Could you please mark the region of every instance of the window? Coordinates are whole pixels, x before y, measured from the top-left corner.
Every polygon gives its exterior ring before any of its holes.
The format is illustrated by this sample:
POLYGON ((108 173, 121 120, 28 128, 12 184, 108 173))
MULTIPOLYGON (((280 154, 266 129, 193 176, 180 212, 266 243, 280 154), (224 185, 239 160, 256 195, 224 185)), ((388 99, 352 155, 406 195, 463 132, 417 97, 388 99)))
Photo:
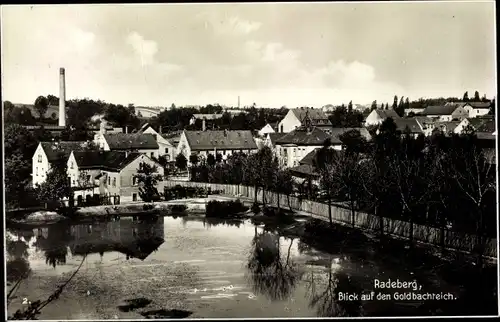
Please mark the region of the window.
POLYGON ((116 178, 117 177, 113 178, 113 187, 116 187, 116 178))
POLYGON ((108 185, 112 184, 111 183, 111 177, 108 176, 108 185))
POLYGON ((132 177, 132 185, 136 186, 135 185, 137 184, 136 179, 136 177, 132 177))
POLYGON ((87 177, 86 181, 87 179, 87 182, 89 182, 91 181, 91 175, 87 175, 86 179, 87 177))
POLYGON ((38 156, 38 163, 41 163, 42 161, 42 156, 40 153, 38 156))
POLYGON ((154 152, 151 152, 150 155, 152 157, 154 157, 154 152))
POLYGON ((38 176, 38 167, 36 167, 36 174, 34 175, 38 176))
POLYGON ((165 148, 165 154, 168 154, 168 148, 165 148))
POLYGON ((132 196, 133 200, 133 201, 137 201, 137 194, 135 193, 134 192, 132 196))
POLYGON ((70 169, 73 169, 74 168, 73 163, 74 162, 70 162, 70 169))

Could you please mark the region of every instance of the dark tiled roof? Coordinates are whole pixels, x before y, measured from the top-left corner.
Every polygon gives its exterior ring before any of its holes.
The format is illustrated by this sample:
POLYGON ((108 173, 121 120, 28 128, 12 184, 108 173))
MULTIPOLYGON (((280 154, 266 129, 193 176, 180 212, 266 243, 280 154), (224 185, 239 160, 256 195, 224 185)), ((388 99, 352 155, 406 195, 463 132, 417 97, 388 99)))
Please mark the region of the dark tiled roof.
POLYGON ((495 119, 486 119, 481 125, 477 127, 477 132, 481 132, 492 133, 496 131, 495 119))
POLYGON ((311 131, 307 131, 306 129, 302 128, 298 128, 291 132, 287 133, 281 137, 276 140, 276 144, 282 145, 291 144, 299 145, 304 146, 322 146, 326 139, 331 139, 333 144, 337 144, 341 143, 337 136, 333 136, 318 128, 314 127, 311 131))
POLYGON ((310 108, 306 109, 306 108, 302 109, 298 108, 299 109, 292 109, 293 112, 296 117, 301 121, 308 115, 310 119, 314 121, 317 120, 328 120, 328 116, 320 109, 312 109, 310 108))
POLYGON ((73 152, 77 164, 80 169, 98 169, 114 171, 119 171, 122 169, 141 155, 140 153, 132 153, 128 154, 124 152, 112 151, 89 151, 85 152, 73 152))
POLYGON ((309 165, 314 165, 317 154, 320 149, 321 148, 317 148, 310 152, 299 161, 300 164, 309 165))
POLYGON ((402 132, 406 131, 406 127, 407 128, 409 129, 411 133, 417 134, 423 133, 422 129, 417 121, 417 119, 413 118, 400 118, 395 120, 396 126, 397 124, 397 129, 401 131, 402 132))
POLYGON ((268 134, 270 139, 273 146, 276 144, 276 140, 280 138, 286 134, 288 133, 284 133, 276 132, 274 133, 270 133, 268 134))
POLYGON ((491 103, 489 102, 470 102, 466 103, 473 107, 479 109, 489 109, 491 105, 491 103))
POLYGON ((301 164, 298 166, 290 168, 290 171, 294 176, 299 177, 309 177, 318 178, 319 174, 315 171, 315 168, 311 165, 305 164, 301 164))
POLYGON ((127 150, 154 149, 158 149, 159 147, 153 134, 129 133, 114 133, 112 134, 104 134, 104 137, 109 146, 110 150, 127 150))
POLYGON ((391 118, 395 120, 400 118, 400 116, 392 109, 385 110, 379 109, 377 109, 375 110, 379 117, 383 119, 391 118))
POLYGON ((211 150, 215 149, 222 150, 237 150, 256 149, 258 148, 251 132, 247 130, 237 130, 231 131, 184 131, 187 139, 190 146, 191 150, 196 151, 211 150))
POLYGON ((460 106, 449 104, 451 105, 431 106, 427 106, 422 113, 424 115, 450 115, 460 106))
POLYGON ((462 122, 458 121, 449 121, 447 122, 436 122, 434 123, 436 128, 440 128, 446 131, 447 132, 453 132, 457 126, 462 122))
POLYGON ((470 125, 471 126, 475 129, 476 129, 482 125, 483 123, 487 121, 487 119, 481 118, 469 118, 467 119, 470 125))
POLYGON ((47 157, 49 162, 53 162, 59 160, 59 158, 68 158, 72 151, 83 151, 87 149, 87 142, 83 141, 64 141, 60 142, 41 142, 42 147, 47 157))

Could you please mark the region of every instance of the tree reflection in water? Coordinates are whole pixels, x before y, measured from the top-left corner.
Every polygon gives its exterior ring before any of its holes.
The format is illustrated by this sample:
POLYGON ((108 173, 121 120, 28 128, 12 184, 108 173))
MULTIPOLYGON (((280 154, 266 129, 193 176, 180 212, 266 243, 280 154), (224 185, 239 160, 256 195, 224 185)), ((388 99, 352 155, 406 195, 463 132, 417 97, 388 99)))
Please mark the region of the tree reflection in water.
POLYGON ((363 315, 362 308, 362 303, 361 299, 350 301, 338 301, 338 292, 353 294, 357 294, 360 298, 362 290, 351 277, 346 273, 337 269, 338 267, 333 258, 331 258, 326 273, 315 273, 311 269, 309 278, 306 279, 310 307, 316 309, 318 317, 355 317, 363 315))
POLYGON ((70 232, 70 227, 67 225, 53 225, 48 228, 47 238, 39 235, 35 243, 36 247, 44 251, 45 258, 47 264, 53 266, 54 268, 58 265, 62 265, 66 264, 66 259, 68 252, 68 247, 72 239, 70 232))
POLYGON ((28 261, 28 244, 24 241, 19 238, 17 240, 13 240, 7 233, 6 238, 6 247, 7 253, 6 272, 8 282, 13 282, 18 280, 24 278, 28 277, 31 272, 30 265, 28 261))
POLYGON ((293 260, 290 256, 290 253, 294 240, 291 240, 287 253, 283 254, 280 248, 280 241, 279 236, 266 232, 258 234, 255 227, 255 235, 253 239, 247 266, 248 273, 255 293, 264 295, 273 300, 280 300, 287 299, 292 293, 298 284, 302 276, 303 272, 293 260))

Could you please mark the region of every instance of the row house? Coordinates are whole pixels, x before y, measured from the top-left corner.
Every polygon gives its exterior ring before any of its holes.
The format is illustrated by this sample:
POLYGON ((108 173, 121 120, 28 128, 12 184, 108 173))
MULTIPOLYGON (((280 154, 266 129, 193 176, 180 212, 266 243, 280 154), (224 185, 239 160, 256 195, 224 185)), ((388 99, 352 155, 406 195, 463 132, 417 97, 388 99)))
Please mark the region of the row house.
POLYGON ((278 132, 285 133, 289 133, 297 128, 305 125, 305 123, 311 123, 313 126, 321 128, 322 127, 331 127, 332 125, 327 116, 321 109, 317 109, 304 107, 289 110, 285 116, 278 124, 278 132))
POLYGON ((48 173, 54 163, 67 160, 72 151, 85 151, 90 149, 90 143, 85 141, 62 141, 58 142, 40 142, 37 147, 32 158, 32 180, 33 188, 45 182, 48 173))
POLYGON ((210 154, 221 154, 224 160, 228 156, 236 152, 249 153, 259 150, 250 130, 227 130, 213 131, 209 130, 205 131, 192 131, 184 130, 180 138, 177 149, 177 153, 182 153, 189 160, 190 154, 196 154, 200 156, 206 157, 210 154))
POLYGON ((449 121, 462 120, 469 117, 469 113, 467 111, 464 107, 460 105, 450 104, 451 105, 433 106, 427 106, 421 114, 425 116, 434 120, 449 122, 449 121))
POLYGON ((472 118, 480 117, 488 114, 490 110, 491 102, 449 102, 444 105, 449 106, 460 106, 467 111, 469 117, 472 118))
POLYGON ((145 163, 156 167, 156 172, 163 177, 164 171, 162 166, 145 154, 141 153, 133 153, 118 151, 73 151, 70 155, 67 162, 68 172, 68 176, 71 185, 74 189, 77 200, 84 198, 88 195, 98 194, 102 196, 119 196, 121 202, 140 201, 138 183, 136 177, 140 164, 145 163))
POLYGON ((147 154, 149 157, 158 158, 160 151, 160 147, 154 135, 153 134, 135 133, 106 133, 102 131, 94 136, 94 141, 99 147, 101 149, 105 151, 111 151, 134 152, 147 154))

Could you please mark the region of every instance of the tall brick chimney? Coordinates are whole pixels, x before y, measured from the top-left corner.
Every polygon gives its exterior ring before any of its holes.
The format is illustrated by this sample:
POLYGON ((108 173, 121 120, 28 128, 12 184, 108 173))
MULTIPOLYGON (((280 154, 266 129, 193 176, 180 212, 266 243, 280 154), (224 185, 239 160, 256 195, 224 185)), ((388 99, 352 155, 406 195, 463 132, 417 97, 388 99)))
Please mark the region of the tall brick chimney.
POLYGON ((66 126, 66 113, 65 102, 66 98, 65 85, 65 69, 60 67, 59 84, 59 120, 58 125, 63 127, 66 126))

